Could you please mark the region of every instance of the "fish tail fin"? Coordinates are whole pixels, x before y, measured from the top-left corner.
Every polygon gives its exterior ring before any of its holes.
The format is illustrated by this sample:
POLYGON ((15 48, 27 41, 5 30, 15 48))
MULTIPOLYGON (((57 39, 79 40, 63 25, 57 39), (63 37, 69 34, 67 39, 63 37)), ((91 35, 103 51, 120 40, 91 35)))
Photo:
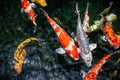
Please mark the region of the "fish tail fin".
POLYGON ((88 11, 89 6, 89 2, 87 2, 87 6, 86 11, 88 11))
POLYGON ((112 2, 109 3, 110 7, 111 8, 114 2, 110 1, 112 2))
POLYGON ((116 51, 110 54, 112 55, 116 54, 120 54, 120 50, 118 50, 116 51))
POLYGON ((43 13, 45 16, 45 17, 49 18, 49 16, 45 10, 41 8, 40 9, 43 13))
POLYGON ((76 10, 75 12, 78 16, 80 11, 80 9, 79 11, 78 4, 77 2, 76 5, 76 10))

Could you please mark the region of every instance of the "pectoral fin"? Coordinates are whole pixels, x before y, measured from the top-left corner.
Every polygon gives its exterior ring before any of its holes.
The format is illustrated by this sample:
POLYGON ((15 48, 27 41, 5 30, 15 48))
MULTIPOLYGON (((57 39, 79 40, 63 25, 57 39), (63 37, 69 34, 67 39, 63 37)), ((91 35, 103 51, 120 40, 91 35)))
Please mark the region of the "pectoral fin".
POLYGON ((81 70, 80 72, 80 76, 81 74, 83 78, 85 77, 86 73, 84 70, 81 70))
POLYGON ((30 3, 30 5, 33 9, 37 7, 36 6, 34 3, 30 3))
POLYGON ((97 47, 97 44, 95 43, 91 43, 93 44, 89 44, 89 47, 91 51, 97 47))
POLYGON ((105 36, 100 36, 101 39, 106 42, 110 42, 109 41, 105 36))
POLYGON ((24 11, 22 7, 21 9, 21 13, 25 12, 24 11))
POLYGON ((57 48, 55 51, 59 54, 64 54, 65 52, 66 51, 62 48, 57 48))

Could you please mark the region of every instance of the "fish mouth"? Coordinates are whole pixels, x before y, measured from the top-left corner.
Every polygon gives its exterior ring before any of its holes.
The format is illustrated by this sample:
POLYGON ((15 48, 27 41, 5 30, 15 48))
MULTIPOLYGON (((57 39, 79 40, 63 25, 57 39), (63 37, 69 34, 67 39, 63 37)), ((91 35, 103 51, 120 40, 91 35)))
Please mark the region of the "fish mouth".
POLYGON ((86 64, 86 66, 90 67, 91 65, 92 67, 92 56, 91 55, 87 55, 84 59, 84 60, 86 64))
POLYGON ((91 60, 90 62, 87 62, 86 65, 87 66, 89 67, 92 66, 91 60))

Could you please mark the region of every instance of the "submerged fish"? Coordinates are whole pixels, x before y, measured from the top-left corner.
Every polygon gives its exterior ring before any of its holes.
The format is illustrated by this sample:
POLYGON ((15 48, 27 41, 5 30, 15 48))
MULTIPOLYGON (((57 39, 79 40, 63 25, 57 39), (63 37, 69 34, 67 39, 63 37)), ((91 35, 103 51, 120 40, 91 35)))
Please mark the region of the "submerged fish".
MULTIPOLYGON (((86 34, 83 29, 81 22, 80 15, 78 8, 78 4, 76 4, 76 14, 78 15, 77 24, 77 39, 80 52, 80 56, 81 56, 88 67, 92 65, 92 54, 89 46, 89 42, 88 42, 86 34)), ((95 43, 94 45, 96 45, 95 43)))
POLYGON ((21 3, 22 7, 21 12, 23 12, 23 11, 28 14, 28 15, 30 19, 33 23, 35 26, 33 33, 37 32, 36 31, 37 26, 35 13, 33 9, 31 9, 35 7, 35 4, 33 3, 31 3, 27 0, 21 0, 21 3))
POLYGON ((88 13, 89 3, 88 1, 87 6, 84 17, 83 24, 82 25, 85 32, 87 32, 87 30, 89 27, 89 17, 88 13))
POLYGON ((115 48, 116 50, 119 46, 119 44, 117 36, 113 29, 111 27, 109 23, 107 22, 105 22, 105 24, 103 28, 101 28, 101 29, 105 35, 106 40, 110 43, 110 46, 115 48))
POLYGON ((95 64, 89 72, 83 76, 83 80, 96 80, 97 76, 101 70, 103 65, 103 63, 104 65, 106 61, 110 58, 112 54, 108 54, 104 56, 101 60, 96 63, 98 64, 95 64))
POLYGON ((14 59, 15 61, 14 68, 18 73, 19 74, 20 74, 22 70, 22 66, 24 62, 24 60, 26 56, 26 51, 24 47, 26 46, 24 45, 26 45, 31 41, 38 41, 38 39, 36 38, 29 38, 27 39, 18 45, 18 46, 15 52, 14 53, 14 59))
MULTIPOLYGON (((90 33, 101 29, 102 25, 101 27, 102 19, 102 18, 99 20, 94 21, 94 24, 89 26, 90 27, 86 28, 86 33, 90 33)), ((108 15, 106 15, 106 19, 112 26, 112 22, 116 20, 117 18, 117 16, 115 14, 111 13, 108 15)))
POLYGON ((66 31, 57 24, 53 19, 49 17, 47 13, 42 9, 40 9, 44 12, 43 13, 47 19, 50 25, 51 25, 55 32, 59 40, 59 41, 63 48, 60 48, 56 49, 56 51, 57 53, 62 54, 66 53, 70 56, 75 60, 79 60, 79 53, 78 55, 79 52, 77 46, 75 44, 74 40, 68 35, 66 31))
POLYGON ((35 2, 39 4, 43 7, 47 6, 46 0, 31 0, 31 2, 35 2))

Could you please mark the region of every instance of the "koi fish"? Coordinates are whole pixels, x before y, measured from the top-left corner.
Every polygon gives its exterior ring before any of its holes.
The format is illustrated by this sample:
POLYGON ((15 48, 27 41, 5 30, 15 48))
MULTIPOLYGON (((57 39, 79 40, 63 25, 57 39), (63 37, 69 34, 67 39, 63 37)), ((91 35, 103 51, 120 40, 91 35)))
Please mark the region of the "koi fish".
POLYGON ((83 80, 96 80, 97 76, 101 70, 102 68, 102 67, 111 56, 113 54, 108 54, 104 56, 101 60, 96 63, 98 64, 95 64, 92 68, 87 74, 83 76, 83 80))
POLYGON ((14 69, 18 72, 16 73, 20 74, 22 70, 22 65, 23 65, 26 54, 26 50, 25 50, 24 46, 30 42, 31 41, 38 41, 38 39, 36 38, 29 38, 27 39, 18 45, 18 46, 15 52, 14 53, 14 61, 15 59, 14 69))
POLYGON ((86 29, 85 31, 88 33, 90 33, 94 31, 100 30, 101 28, 101 24, 103 20, 102 21, 103 17, 103 16, 107 15, 106 16, 107 21, 109 21, 112 25, 112 21, 116 20, 116 18, 117 18, 115 14, 113 14, 105 15, 108 13, 111 8, 113 4, 113 2, 110 2, 109 6, 110 5, 109 7, 104 9, 99 15, 102 17, 101 20, 97 20, 93 22, 95 23, 87 28, 86 29))
MULTIPOLYGON (((87 28, 86 29, 86 33, 90 33, 101 29, 102 18, 99 20, 94 21, 94 22, 95 23, 87 28)), ((116 20, 117 18, 117 16, 115 14, 111 13, 108 15, 106 15, 106 19, 112 26, 112 22, 116 20)))
POLYGON ((46 0, 31 0, 31 2, 35 2, 39 4, 43 7, 47 6, 46 0))
POLYGON ((75 60, 79 60, 79 53, 78 55, 79 51, 76 45, 75 44, 74 40, 68 35, 66 31, 62 28, 51 18, 49 16, 43 9, 40 9, 44 12, 43 13, 47 19, 50 25, 51 25, 55 32, 59 40, 59 41, 63 48, 60 48, 56 49, 56 52, 60 54, 62 54, 66 53, 70 56, 75 60))
POLYGON ((89 27, 89 15, 88 14, 89 2, 87 4, 86 12, 85 10, 84 20, 82 25, 85 32, 87 32, 87 30, 89 27))
POLYGON ((118 41, 117 36, 114 31, 111 27, 109 23, 107 22, 105 22, 105 26, 101 29, 105 35, 106 40, 110 43, 110 46, 115 48, 116 50, 119 46, 119 45, 118 41))
MULTIPOLYGON (((92 54, 89 46, 89 42, 88 42, 86 34, 83 29, 81 22, 80 16, 78 8, 78 4, 76 4, 76 14, 78 15, 77 22, 77 39, 80 52, 80 56, 81 56, 88 67, 92 65, 92 54)), ((96 47, 98 45, 94 44, 92 44, 96 47)))
POLYGON ((21 12, 23 12, 23 11, 28 14, 28 15, 30 19, 33 23, 35 26, 33 33, 37 32, 36 31, 37 26, 35 13, 33 9, 31 8, 35 8, 35 4, 33 3, 31 3, 27 0, 21 0, 21 3, 22 7, 21 12))

